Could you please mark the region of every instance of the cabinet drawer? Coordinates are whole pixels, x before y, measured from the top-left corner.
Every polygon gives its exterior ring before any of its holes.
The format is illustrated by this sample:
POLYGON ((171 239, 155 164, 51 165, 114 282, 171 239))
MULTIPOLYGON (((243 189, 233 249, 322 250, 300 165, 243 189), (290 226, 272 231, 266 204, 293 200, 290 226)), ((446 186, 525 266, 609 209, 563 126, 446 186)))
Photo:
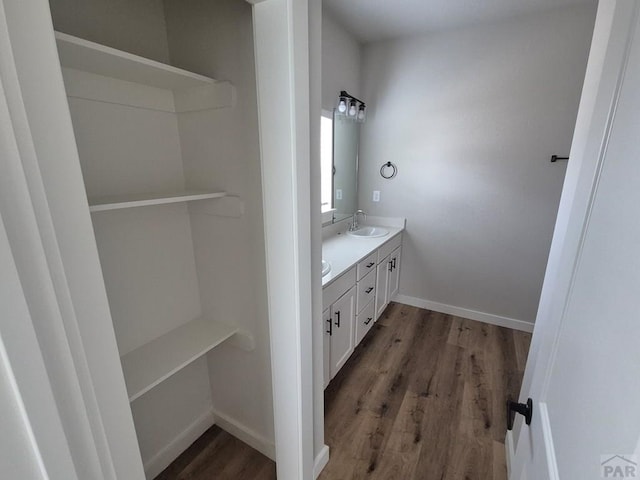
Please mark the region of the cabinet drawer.
POLYGON ((360 312, 375 296, 376 277, 374 268, 374 271, 369 272, 365 277, 358 282, 357 287, 357 312, 360 312))
POLYGON ((368 256, 357 264, 357 279, 358 281, 368 274, 370 271, 375 271, 377 262, 377 252, 375 251, 368 256))
POLYGON ((391 239, 386 243, 379 248, 377 252, 377 262, 378 264, 384 260, 388 255, 401 245, 402 241, 402 234, 400 233, 391 239))
POLYGON ((323 310, 327 308, 342 296, 346 292, 356 284, 356 268, 353 267, 346 272, 323 289, 323 310))
POLYGON ((376 302, 370 301, 356 317, 356 337, 355 339, 356 345, 359 344, 364 337, 374 324, 374 319, 375 309, 374 304, 376 302))

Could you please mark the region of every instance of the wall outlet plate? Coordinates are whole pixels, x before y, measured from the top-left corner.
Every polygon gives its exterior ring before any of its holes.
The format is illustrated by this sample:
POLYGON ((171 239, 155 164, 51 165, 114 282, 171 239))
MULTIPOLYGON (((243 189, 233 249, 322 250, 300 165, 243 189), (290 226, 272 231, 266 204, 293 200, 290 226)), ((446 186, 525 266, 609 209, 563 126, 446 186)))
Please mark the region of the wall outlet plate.
POLYGON ((380 191, 376 190, 374 191, 373 192, 373 196, 372 198, 373 202, 379 202, 380 200, 380 191))

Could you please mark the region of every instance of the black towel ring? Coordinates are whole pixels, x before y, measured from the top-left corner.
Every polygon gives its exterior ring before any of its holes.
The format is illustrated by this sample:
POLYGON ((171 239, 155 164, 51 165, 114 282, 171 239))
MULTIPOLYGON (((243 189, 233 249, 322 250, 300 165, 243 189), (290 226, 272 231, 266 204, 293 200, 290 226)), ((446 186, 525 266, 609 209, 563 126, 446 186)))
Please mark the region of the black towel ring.
POLYGON ((394 178, 397 174, 398 171, 396 166, 392 162, 388 161, 381 166, 380 170, 380 174, 383 178, 388 179, 394 178), (387 168, 391 168, 393 169, 391 174, 389 175, 385 174, 385 169, 387 168))

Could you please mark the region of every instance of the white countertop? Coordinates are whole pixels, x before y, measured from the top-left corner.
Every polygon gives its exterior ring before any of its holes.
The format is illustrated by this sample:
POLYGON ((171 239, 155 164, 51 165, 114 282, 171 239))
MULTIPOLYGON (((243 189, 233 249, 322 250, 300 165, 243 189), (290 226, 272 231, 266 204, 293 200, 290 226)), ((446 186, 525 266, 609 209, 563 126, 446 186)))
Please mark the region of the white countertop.
POLYGON ((372 238, 356 238, 345 233, 346 226, 335 234, 327 237, 323 240, 322 253, 323 260, 329 262, 331 266, 330 272, 322 278, 322 286, 325 287, 361 260, 370 254, 404 230, 404 220, 402 219, 398 227, 399 221, 387 221, 371 219, 370 221, 362 224, 362 226, 380 226, 390 231, 385 237, 372 238), (394 224, 397 226, 390 226, 394 224))

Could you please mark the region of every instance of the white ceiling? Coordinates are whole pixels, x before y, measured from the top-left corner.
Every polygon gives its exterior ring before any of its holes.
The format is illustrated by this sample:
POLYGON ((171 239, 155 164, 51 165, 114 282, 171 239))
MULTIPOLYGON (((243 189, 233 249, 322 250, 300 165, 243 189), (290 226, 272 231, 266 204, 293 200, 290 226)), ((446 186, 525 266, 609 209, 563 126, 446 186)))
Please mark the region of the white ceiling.
POLYGON ((337 21, 348 29, 362 43, 378 40, 417 34, 486 22, 547 9, 583 3, 595 4, 596 0, 323 0, 323 5, 337 21))

